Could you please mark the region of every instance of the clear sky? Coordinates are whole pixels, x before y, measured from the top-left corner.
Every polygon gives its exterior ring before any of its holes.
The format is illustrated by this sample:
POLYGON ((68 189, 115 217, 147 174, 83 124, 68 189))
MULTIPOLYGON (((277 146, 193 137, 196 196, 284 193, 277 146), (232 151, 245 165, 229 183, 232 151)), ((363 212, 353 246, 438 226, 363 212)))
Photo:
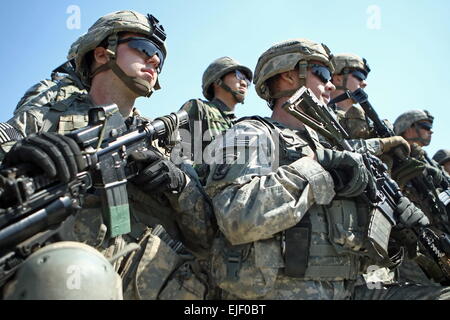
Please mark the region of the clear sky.
MULTIPOLYGON (((434 133, 431 145, 425 149, 431 154, 441 148, 450 148, 450 124, 448 94, 450 90, 450 1, 446 0, 390 0, 333 0, 323 1, 283 0, 273 1, 251 0, 230 0, 224 1, 204 0, 167 0, 161 1, 137 0, 121 1, 51 0, 29 1, 4 1, 0 15, 0 24, 2 35, 0 58, 2 105, 0 109, 0 121, 8 121, 19 99, 30 86, 49 76, 52 69, 64 62, 70 45, 101 16, 117 10, 130 9, 152 14, 159 19, 167 34, 168 55, 160 80, 163 89, 155 93, 150 99, 139 98, 136 105, 146 116, 155 117, 177 111, 184 102, 192 98, 202 98, 201 79, 203 72, 210 62, 221 56, 231 56, 254 70, 258 56, 276 42, 293 38, 306 38, 327 44, 333 53, 351 52, 366 58, 373 71, 369 74, 367 91, 371 102, 381 117, 394 121, 399 114, 411 109, 428 109, 435 117, 434 133)), ((256 115, 270 116, 270 112, 264 101, 259 98, 252 87, 244 105, 237 105, 237 116, 256 115)))

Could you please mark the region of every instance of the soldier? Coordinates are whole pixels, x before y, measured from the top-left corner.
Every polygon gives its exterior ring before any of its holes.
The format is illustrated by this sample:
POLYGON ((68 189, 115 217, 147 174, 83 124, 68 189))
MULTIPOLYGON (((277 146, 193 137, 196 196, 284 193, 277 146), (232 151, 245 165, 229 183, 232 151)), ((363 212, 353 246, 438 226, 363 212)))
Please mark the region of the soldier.
MULTIPOLYGON (((223 289, 225 298, 238 299, 421 299, 450 298, 450 289, 397 285, 381 290, 370 290, 362 286, 354 288, 355 279, 363 270, 363 259, 368 259, 374 263, 380 263, 380 259, 366 251, 368 244, 363 241, 369 210, 368 204, 357 197, 368 187, 373 190, 373 179, 365 167, 360 154, 324 149, 319 141, 317 133, 286 112, 281 106, 300 86, 306 86, 324 103, 328 102, 334 86, 330 81, 333 68, 330 62, 330 51, 323 45, 304 39, 295 39, 275 44, 260 56, 255 71, 254 85, 258 95, 268 102, 273 112, 271 118, 251 117, 238 122, 233 128, 226 131, 222 138, 211 142, 216 155, 209 174, 206 189, 213 201, 216 217, 221 233, 214 242, 212 257, 212 273, 216 282, 223 289), (330 170, 344 170, 350 182, 342 187, 335 187, 330 170)), ((404 227, 426 224, 426 217, 404 197, 397 210, 404 227)))
POLYGON ((437 190, 422 190, 423 188, 416 185, 406 184, 405 188, 411 198, 415 203, 419 204, 424 211, 432 221, 441 222, 445 228, 448 228, 448 218, 445 212, 440 216, 436 216, 431 210, 431 207, 426 198, 430 196, 429 192, 439 194, 449 189, 450 179, 441 166, 435 161, 430 159, 423 147, 428 146, 431 141, 433 132, 432 128, 434 117, 426 110, 410 110, 400 115, 394 122, 394 129, 397 134, 401 135, 407 140, 411 147, 411 156, 422 163, 425 168, 423 174, 426 180, 431 180, 431 186, 428 182, 428 186, 437 190))
MULTIPOLYGON (((76 216, 75 231, 78 241, 85 242, 100 250, 108 259, 124 251, 128 242, 141 244, 140 250, 127 255, 122 259, 115 261, 114 266, 124 280, 124 297, 150 299, 204 299, 207 290, 203 274, 194 274, 195 260, 187 251, 184 255, 177 254, 176 248, 161 240, 169 237, 159 224, 163 224, 172 237, 183 240, 190 250, 203 253, 206 241, 204 236, 213 232, 209 226, 201 230, 197 227, 207 221, 209 206, 204 200, 198 185, 186 174, 169 161, 163 159, 163 154, 154 148, 133 155, 139 167, 143 169, 155 161, 164 161, 167 172, 158 172, 160 184, 149 183, 150 178, 141 173, 133 183, 127 185, 132 214, 132 233, 110 238, 99 210, 100 202, 96 195, 88 195, 85 208, 76 216)), ((164 42, 166 37, 164 29, 152 15, 145 16, 135 11, 118 11, 100 18, 77 42, 70 51, 75 51, 75 72, 90 93, 74 92, 64 100, 52 102, 46 105, 19 109, 8 123, 25 136, 40 132, 39 141, 32 137, 19 141, 5 157, 4 165, 15 165, 22 157, 17 157, 31 148, 34 152, 58 137, 41 134, 48 131, 54 131, 61 134, 87 126, 89 108, 101 105, 115 103, 128 125, 134 125, 146 120, 142 117, 134 106, 136 98, 143 96, 149 97, 154 91, 160 89, 159 78, 167 53, 164 42)), ((77 168, 71 168, 67 159, 56 161, 54 151, 44 148, 44 161, 59 169, 52 172, 61 179, 66 179, 61 172, 65 171, 73 174, 77 168)), ((59 140, 58 148, 64 148, 64 143, 59 140)), ((27 157, 32 163, 35 157, 27 157)))
POLYGON ((184 148, 192 151, 190 157, 199 175, 200 179, 204 180, 207 176, 207 166, 204 161, 210 159, 210 155, 206 153, 208 144, 219 134, 223 131, 231 127, 237 119, 234 112, 235 108, 238 103, 244 103, 245 97, 252 80, 252 71, 247 67, 242 65, 234 59, 229 57, 222 57, 213 61, 206 69, 203 74, 202 81, 202 92, 207 101, 199 99, 193 99, 186 102, 181 109, 188 111, 191 134, 191 144, 190 148, 184 148), (198 139, 202 136, 202 140, 198 139))
POLYGON ((356 55, 346 53, 344 54, 338 54, 333 56, 332 60, 335 70, 332 79, 332 83, 336 86, 336 90, 331 93, 332 98, 331 103, 336 102, 338 116, 343 127, 349 134, 351 139, 365 139, 365 142, 359 141, 360 145, 365 144, 365 149, 378 156, 388 153, 394 148, 401 145, 409 155, 409 144, 400 136, 379 138, 374 131, 372 124, 365 114, 364 110, 345 94, 348 91, 353 92, 360 88, 364 89, 368 86, 367 79, 370 69, 367 60, 356 55))
POLYGON ((433 157, 433 160, 437 162, 438 164, 442 166, 447 173, 450 174, 450 150, 448 149, 441 149, 437 151, 433 157))
MULTIPOLYGON (((338 54, 333 56, 331 61, 335 69, 332 79, 332 83, 336 86, 336 90, 331 93, 332 99, 330 103, 335 103, 337 116, 340 122, 349 135, 356 150, 363 153, 367 151, 379 157, 392 169, 393 163, 392 155, 389 152, 400 145, 408 156, 410 152, 410 148, 408 143, 403 137, 399 136, 379 138, 365 112, 359 104, 355 104, 353 100, 347 95, 347 91, 353 92, 361 88, 364 89, 368 86, 367 77, 371 70, 366 59, 349 53, 338 54)), ((373 273, 363 275, 366 282, 369 278, 371 282, 382 282, 386 284, 394 282, 395 272, 387 268, 381 268, 376 271, 377 277, 376 279, 373 273)), ((429 280, 421 270, 415 270, 418 275, 414 280, 429 283, 429 280)), ((414 263, 404 262, 402 266, 408 264, 408 269, 416 269, 418 268, 414 263)))
MULTIPOLYGON (((397 134, 402 136, 409 142, 411 149, 411 156, 422 162, 425 167, 425 174, 432 177, 432 181, 435 187, 442 191, 448 189, 450 181, 448 176, 437 162, 429 158, 429 157, 423 147, 428 146, 431 142, 433 132, 432 128, 434 117, 426 110, 410 110, 400 115, 394 122, 394 129, 397 134)), ((416 199, 417 203, 421 203, 420 196, 416 199)))

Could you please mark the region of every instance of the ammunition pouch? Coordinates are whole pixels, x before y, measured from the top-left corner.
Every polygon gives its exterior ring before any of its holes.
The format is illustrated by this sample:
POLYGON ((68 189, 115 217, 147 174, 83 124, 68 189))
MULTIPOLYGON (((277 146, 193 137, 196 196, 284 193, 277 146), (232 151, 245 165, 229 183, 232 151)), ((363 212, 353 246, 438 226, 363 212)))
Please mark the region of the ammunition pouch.
POLYGON ((304 277, 308 264, 310 241, 311 243, 311 222, 307 213, 297 225, 283 232, 283 240, 284 238, 283 246, 285 265, 284 274, 289 277, 302 278, 304 277))

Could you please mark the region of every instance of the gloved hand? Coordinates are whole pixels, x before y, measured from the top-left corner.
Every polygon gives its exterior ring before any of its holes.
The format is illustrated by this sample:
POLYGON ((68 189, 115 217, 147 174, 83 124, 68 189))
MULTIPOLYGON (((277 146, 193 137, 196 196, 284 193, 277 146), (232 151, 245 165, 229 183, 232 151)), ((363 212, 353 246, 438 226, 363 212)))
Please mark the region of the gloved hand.
POLYGON ((425 167, 425 173, 427 176, 431 176, 433 180, 433 183, 436 188, 440 186, 443 181, 444 177, 443 173, 438 169, 426 164, 425 167))
POLYGON ((403 196, 399 201, 397 206, 396 211, 399 216, 400 223, 405 227, 426 226, 430 224, 428 217, 407 198, 408 197, 403 196))
POLYGON ((355 197, 361 194, 367 187, 370 194, 374 194, 376 191, 376 185, 373 177, 367 169, 360 154, 346 151, 337 151, 329 149, 318 149, 316 152, 317 160, 325 169, 331 173, 334 179, 336 179, 336 175, 333 175, 333 171, 337 171, 340 180, 344 180, 341 178, 347 178, 343 185, 339 183, 335 183, 335 191, 338 196, 347 197, 355 197))
POLYGON ((401 146, 404 151, 405 151, 407 156, 409 156, 411 151, 411 149, 409 143, 401 136, 391 136, 393 137, 380 138, 380 140, 382 144, 383 153, 386 153, 398 146, 401 146))
POLYGON ((46 132, 45 133, 33 134, 17 142, 5 156, 1 166, 6 167, 12 167, 21 164, 31 164, 38 171, 42 171, 50 178, 58 178, 61 182, 65 183, 74 179, 79 171, 86 167, 86 163, 78 146, 74 140, 61 134, 46 132))
POLYGON ((141 151, 135 151, 130 156, 130 160, 136 161, 136 165, 139 171, 138 175, 131 180, 131 182, 147 192, 152 192, 156 191, 160 192, 167 191, 174 191, 181 192, 186 183, 185 173, 175 166, 171 161, 164 159, 162 154, 152 149, 141 151))

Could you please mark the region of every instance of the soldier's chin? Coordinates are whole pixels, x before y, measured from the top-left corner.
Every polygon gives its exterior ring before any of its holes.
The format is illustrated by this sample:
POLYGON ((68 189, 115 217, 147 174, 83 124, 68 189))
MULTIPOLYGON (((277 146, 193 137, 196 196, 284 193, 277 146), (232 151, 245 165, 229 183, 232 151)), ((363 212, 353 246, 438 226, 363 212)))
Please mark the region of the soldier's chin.
POLYGON ((235 97, 238 102, 238 103, 242 103, 245 99, 245 95, 238 93, 240 94, 236 94, 235 97))

